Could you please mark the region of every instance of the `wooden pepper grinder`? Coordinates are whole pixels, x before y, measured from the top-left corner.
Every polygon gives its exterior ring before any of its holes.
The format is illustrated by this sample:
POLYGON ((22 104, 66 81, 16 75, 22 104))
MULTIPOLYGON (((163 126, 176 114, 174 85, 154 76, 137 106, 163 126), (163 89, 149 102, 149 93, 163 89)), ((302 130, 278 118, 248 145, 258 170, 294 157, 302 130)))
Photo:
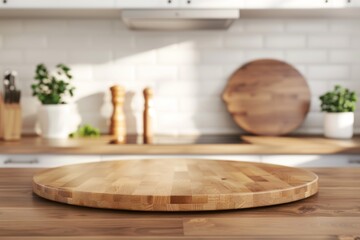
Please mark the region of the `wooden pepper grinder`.
POLYGON ((153 91, 152 89, 148 87, 149 88, 145 88, 143 92, 144 96, 144 100, 145 104, 144 103, 143 122, 143 140, 144 144, 149 144, 153 143, 153 131, 152 127, 154 115, 153 102, 153 91))
POLYGON ((110 134, 114 136, 116 138, 111 142, 114 143, 125 143, 126 141, 126 128, 125 115, 123 109, 124 102, 125 98, 125 88, 121 86, 117 85, 115 85, 110 88, 112 96, 113 112, 111 117, 110 130, 110 134))

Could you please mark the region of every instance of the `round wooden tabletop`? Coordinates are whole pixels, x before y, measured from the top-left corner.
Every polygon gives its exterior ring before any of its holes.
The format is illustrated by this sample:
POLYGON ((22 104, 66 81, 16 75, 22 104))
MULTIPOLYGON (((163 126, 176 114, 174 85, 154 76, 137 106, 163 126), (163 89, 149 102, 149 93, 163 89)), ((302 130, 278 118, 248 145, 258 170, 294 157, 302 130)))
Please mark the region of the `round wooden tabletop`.
POLYGON ((233 161, 190 159, 156 159, 152 160, 134 160, 101 162, 71 165, 45 170, 33 176, 33 191, 41 197, 55 201, 74 205, 101 208, 148 211, 197 211, 235 209, 248 208, 273 205, 295 201, 312 196, 318 191, 318 178, 314 173, 301 169, 269 164, 233 161))

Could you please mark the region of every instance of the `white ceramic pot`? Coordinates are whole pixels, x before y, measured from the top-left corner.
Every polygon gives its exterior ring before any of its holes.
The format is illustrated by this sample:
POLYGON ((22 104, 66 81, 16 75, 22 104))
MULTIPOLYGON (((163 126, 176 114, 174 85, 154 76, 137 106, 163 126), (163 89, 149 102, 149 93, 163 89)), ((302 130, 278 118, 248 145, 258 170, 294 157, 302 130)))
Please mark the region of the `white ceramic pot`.
POLYGON ((63 139, 67 138, 70 133, 76 130, 77 126, 79 125, 81 120, 78 113, 77 108, 75 104, 56 104, 52 105, 41 105, 39 109, 38 116, 38 124, 41 136, 45 138, 56 139, 63 139))
POLYGON ((336 138, 347 139, 352 138, 353 134, 354 118, 354 113, 352 112, 342 112, 340 113, 325 113, 324 118, 324 133, 325 137, 332 138, 336 138))

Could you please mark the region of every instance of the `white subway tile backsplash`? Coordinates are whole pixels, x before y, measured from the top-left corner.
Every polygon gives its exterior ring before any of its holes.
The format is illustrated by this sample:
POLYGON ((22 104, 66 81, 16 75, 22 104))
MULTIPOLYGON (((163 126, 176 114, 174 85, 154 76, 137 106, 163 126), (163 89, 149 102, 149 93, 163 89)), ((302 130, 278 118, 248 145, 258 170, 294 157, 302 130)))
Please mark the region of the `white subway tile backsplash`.
POLYGON ((264 44, 263 43, 263 36, 261 35, 234 35, 230 36, 226 36, 225 39, 225 47, 230 48, 244 49, 253 48, 262 48, 264 44))
POLYGON ((245 54, 247 61, 251 61, 259 59, 269 59, 284 60, 284 52, 280 50, 255 50, 251 51, 247 50, 245 54))
POLYGON ((194 49, 221 48, 223 45, 223 39, 222 34, 216 34, 198 35, 194 35, 180 36, 179 38, 179 42, 178 46, 180 50, 185 49, 194 49))
POLYGON ((230 27, 228 30, 228 32, 233 33, 240 32, 244 32, 245 30, 245 23, 242 21, 235 21, 230 27))
POLYGON ((152 65, 156 64, 157 59, 157 55, 156 50, 140 51, 140 52, 133 50, 130 51, 125 49, 120 49, 122 50, 116 51, 114 53, 114 63, 115 63, 119 65, 137 65, 150 64, 152 65))
POLYGON ((328 55, 326 50, 306 50, 302 49, 304 50, 292 50, 286 51, 286 58, 289 62, 294 63, 308 64, 321 63, 326 63, 328 59, 328 55))
POLYGON ((21 20, 3 19, 1 19, 0 22, 0 33, 3 34, 15 33, 19 33, 23 32, 23 24, 21 20))
POLYGON ((204 51, 201 53, 201 57, 202 63, 207 64, 219 64, 217 65, 234 63, 235 62, 240 64, 244 63, 245 59, 244 51, 235 49, 233 50, 225 49, 221 49, 223 50, 208 50, 204 51))
POLYGON ((317 97, 321 95, 330 90, 331 90, 332 87, 328 81, 318 80, 313 80, 309 81, 308 79, 308 82, 307 82, 310 88, 312 96, 317 97))
POLYGON ((93 79, 93 69, 91 66, 87 65, 83 65, 79 64, 81 65, 74 65, 71 72, 74 80, 77 81, 84 81, 84 82, 88 81, 92 81, 93 79))
POLYGON ((272 49, 273 48, 282 48, 280 49, 289 48, 305 48, 306 44, 306 37, 302 35, 298 35, 282 34, 283 35, 266 36, 265 40, 265 44, 266 48, 272 49))
POLYGON ((355 91, 359 94, 360 94, 360 82, 345 80, 333 80, 335 81, 331 81, 330 84, 331 88, 332 88, 336 85, 340 85, 344 87, 348 88, 355 91))
POLYGON ((164 47, 175 44, 178 42, 176 36, 170 36, 166 34, 162 33, 159 33, 158 35, 150 32, 146 34, 142 33, 140 34, 136 34, 134 40, 135 47, 138 49, 147 50, 156 49, 164 47))
POLYGON ((359 64, 355 64, 351 66, 351 79, 354 81, 360 81, 360 66, 359 64))
POLYGON ((49 33, 66 34, 67 26, 67 25, 66 21, 62 20, 50 19, 31 19, 33 20, 24 21, 23 24, 24 32, 29 33, 42 33, 47 34, 49 33))
POLYGON ((221 98, 223 92, 225 88, 227 83, 228 77, 223 77, 225 78, 220 78, 215 80, 209 79, 201 81, 200 82, 200 86, 201 92, 200 90, 199 96, 210 96, 216 98, 221 98))
POLYGON ((311 80, 311 78, 316 79, 330 80, 349 79, 350 74, 350 70, 348 66, 344 65, 319 65, 317 66, 309 66, 308 69, 308 76, 311 80))
POLYGON ((158 113, 157 115, 161 114, 165 114, 170 113, 168 112, 174 113, 178 112, 179 107, 178 99, 175 97, 161 97, 158 96, 154 97, 154 108, 157 113, 158 113))
POLYGON ((356 50, 358 53, 360 50, 360 35, 356 35, 358 36, 352 36, 350 42, 351 48, 357 49, 356 50))
POLYGON ((90 35, 83 34, 79 35, 75 34, 71 34, 71 36, 65 37, 61 34, 55 33, 56 34, 51 33, 50 35, 49 33, 47 40, 49 49, 56 50, 71 51, 69 50, 87 49, 92 50, 90 49, 91 45, 91 40, 90 35))
POLYGON ((349 36, 337 35, 333 34, 331 35, 313 36, 309 36, 308 39, 308 44, 310 48, 344 48, 349 47, 350 43, 350 39, 349 36))
POLYGON ((213 79, 221 79, 223 76, 223 69, 221 66, 207 65, 201 65, 197 66, 180 66, 179 69, 179 79, 182 81, 195 81, 213 79))
POLYGON ((311 99, 310 112, 321 112, 321 100, 320 102, 319 96, 313 96, 311 99))
POLYGON ((288 32, 295 33, 293 32, 300 33, 318 33, 327 32, 328 30, 328 22, 327 20, 315 19, 290 19, 286 21, 285 22, 285 30, 288 32))
POLYGON ((263 20, 256 20, 252 19, 254 20, 249 20, 245 21, 245 31, 248 32, 252 32, 265 33, 269 32, 270 33, 283 32, 284 30, 284 21, 278 20, 269 20, 269 19, 265 21, 263 20))
POLYGON ((92 39, 83 39, 84 42, 88 44, 89 40, 91 49, 107 49, 111 48, 111 49, 120 47, 121 46, 122 49, 127 50, 133 48, 134 46, 133 40, 134 40, 132 36, 123 35, 117 34, 104 34, 100 35, 92 35, 90 38, 92 39))
POLYGON ((113 27, 112 21, 109 19, 72 19, 67 22, 67 33, 68 31, 70 37, 72 32, 73 33, 77 34, 82 33, 88 33, 101 34, 108 33, 112 32, 113 27))
MULTIPOLYGON (((273 58, 290 63, 304 75, 311 90, 312 96, 311 108, 306 121, 296 133, 322 133, 322 123, 319 96, 332 88, 336 84, 341 84, 360 93, 360 38, 359 19, 313 19, 297 18, 275 19, 253 19, 249 18, 238 20, 226 31, 141 32, 128 30, 120 20, 112 19, 0 19, 0 73, 9 68, 18 70, 23 94, 22 105, 24 109, 24 131, 30 133, 34 131, 38 100, 31 97, 30 86, 33 82, 35 68, 38 63, 45 63, 51 69, 60 62, 70 65, 73 71, 76 93, 75 98, 84 123, 91 123, 107 133, 112 107, 109 87, 115 84, 123 85, 127 91, 124 109, 126 114, 129 133, 142 133, 143 88, 149 86, 154 88, 154 107, 156 111, 156 119, 157 133, 173 134, 222 133, 242 133, 228 113, 221 97, 228 80, 234 71, 249 61, 266 58, 273 58)), ((356 125, 360 132, 360 122, 356 125)))
POLYGON ((219 112, 226 113, 226 107, 224 103, 221 98, 207 97, 190 97, 188 98, 183 98, 179 100, 179 111, 182 112, 200 112, 217 113, 219 112))
POLYGON ((41 63, 50 64, 54 65, 60 63, 68 63, 67 53, 63 51, 57 50, 26 50, 24 53, 24 58, 23 60, 27 65, 32 64, 34 65, 34 69, 37 64, 41 63))
POLYGON ((360 33, 360 29, 359 28, 360 24, 360 20, 358 19, 337 19, 335 20, 331 20, 330 23, 330 32, 341 33, 349 34, 350 33, 360 33))
POLYGON ((149 66, 140 66, 136 67, 136 79, 140 80, 144 82, 154 83, 157 82, 160 84, 163 82, 176 81, 177 79, 178 74, 177 73, 178 71, 176 66, 151 66, 147 65, 149 66))
POLYGON ((335 63, 359 63, 360 65, 360 57, 359 52, 352 50, 332 50, 331 52, 330 50, 330 54, 329 58, 330 62, 335 63))
POLYGON ((100 64, 108 62, 111 62, 113 53, 111 52, 113 51, 105 50, 91 50, 87 51, 83 50, 75 50, 68 53, 68 62, 72 64, 100 64))
POLYGON ((321 112, 313 112, 310 114, 308 114, 302 126, 303 127, 314 129, 318 129, 322 128, 323 124, 323 113, 321 112))
POLYGON ((46 48, 47 46, 47 41, 45 35, 33 35, 35 34, 27 35, 18 34, 16 35, 8 34, 3 37, 3 47, 9 49, 27 49, 31 48, 32 49, 39 49, 46 48))
POLYGON ((168 64, 172 65, 177 64, 181 65, 183 64, 188 65, 197 64, 201 62, 200 56, 200 52, 199 51, 189 50, 185 50, 179 51, 171 49, 172 50, 164 49, 160 49, 159 51, 158 49, 157 59, 157 63, 166 65, 168 64))
POLYGON ((93 77, 95 81, 104 82, 110 82, 122 84, 127 83, 127 84, 132 83, 135 81, 135 66, 127 65, 121 65, 119 66, 115 64, 101 64, 103 65, 98 65, 93 67, 93 77))
POLYGON ((0 50, 0 63, 6 66, 12 64, 24 63, 23 62, 23 52, 19 50, 0 50))

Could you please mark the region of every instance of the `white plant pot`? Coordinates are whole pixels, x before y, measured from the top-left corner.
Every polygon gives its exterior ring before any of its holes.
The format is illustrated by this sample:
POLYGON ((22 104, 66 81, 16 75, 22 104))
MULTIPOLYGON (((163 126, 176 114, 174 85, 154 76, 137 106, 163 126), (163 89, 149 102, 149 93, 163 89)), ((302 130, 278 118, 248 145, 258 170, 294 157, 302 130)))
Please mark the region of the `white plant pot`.
POLYGON ((352 112, 342 112, 340 113, 325 113, 324 118, 324 133, 325 137, 332 138, 336 138, 347 139, 352 138, 353 134, 354 118, 354 113, 352 112))
POLYGON ((52 105, 41 105, 39 109, 38 116, 38 124, 41 136, 45 138, 56 139, 63 139, 68 138, 68 136, 71 132, 75 131, 81 120, 79 115, 75 104, 56 104, 52 105))

